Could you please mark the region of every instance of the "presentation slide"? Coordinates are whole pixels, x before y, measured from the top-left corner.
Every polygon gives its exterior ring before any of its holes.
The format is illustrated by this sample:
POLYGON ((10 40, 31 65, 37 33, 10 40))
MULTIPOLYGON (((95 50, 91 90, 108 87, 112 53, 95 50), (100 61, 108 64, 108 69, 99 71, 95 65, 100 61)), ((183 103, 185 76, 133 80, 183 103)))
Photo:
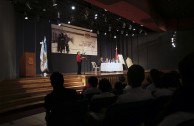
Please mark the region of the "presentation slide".
POLYGON ((61 24, 61 26, 55 24, 51 24, 52 31, 51 52, 54 53, 74 54, 77 54, 77 50, 81 52, 81 54, 88 55, 97 55, 97 34, 92 32, 88 29, 83 28, 71 25, 65 24, 61 24))

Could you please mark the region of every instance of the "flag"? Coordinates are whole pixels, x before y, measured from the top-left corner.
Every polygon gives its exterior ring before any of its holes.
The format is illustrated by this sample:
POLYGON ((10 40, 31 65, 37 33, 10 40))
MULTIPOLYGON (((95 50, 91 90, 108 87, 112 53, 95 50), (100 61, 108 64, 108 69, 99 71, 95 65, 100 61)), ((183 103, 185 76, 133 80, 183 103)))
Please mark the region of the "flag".
POLYGON ((43 73, 45 71, 48 70, 48 65, 47 52, 46 36, 44 36, 44 38, 43 42, 41 42, 40 58, 40 68, 43 73))
POLYGON ((118 60, 118 55, 117 48, 116 46, 115 53, 115 60, 118 60))

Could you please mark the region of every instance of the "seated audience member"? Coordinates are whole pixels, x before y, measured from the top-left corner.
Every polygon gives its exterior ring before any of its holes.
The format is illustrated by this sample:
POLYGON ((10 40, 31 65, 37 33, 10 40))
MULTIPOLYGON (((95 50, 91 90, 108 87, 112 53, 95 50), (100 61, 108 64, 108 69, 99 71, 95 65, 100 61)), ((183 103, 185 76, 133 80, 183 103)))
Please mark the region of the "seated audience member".
POLYGON ((100 91, 97 86, 98 86, 98 78, 94 76, 92 76, 88 78, 88 83, 86 89, 83 90, 83 95, 85 99, 86 97, 89 101, 94 94, 99 94, 100 92, 100 91))
POLYGON ((162 77, 161 78, 159 83, 155 83, 155 89, 152 93, 156 98, 160 97, 164 97, 173 95, 174 91, 175 93, 176 87, 177 89, 179 84, 180 86, 179 78, 178 78, 174 75, 174 71, 173 73, 171 72, 167 73, 164 73, 162 77))
POLYGON ((192 100, 194 97, 194 53, 192 53, 188 55, 179 62, 179 70, 182 81, 182 87, 178 89, 172 97, 168 105, 164 110, 163 112, 164 112, 158 120, 160 122, 158 126, 177 126, 183 122, 194 119, 194 103, 192 100))
POLYGON ((120 75, 118 78, 119 80, 115 83, 113 91, 114 94, 117 95, 123 94, 124 88, 126 87, 127 83, 124 75, 120 75))
POLYGON ((100 94, 95 95, 91 98, 94 99, 99 98, 103 98, 115 96, 112 92, 111 94, 112 90, 112 88, 111 84, 108 79, 103 78, 103 80, 102 78, 99 82, 99 87, 98 87, 101 92, 100 93, 100 94))
POLYGON ((122 94, 123 94, 123 90, 124 88, 123 84, 119 81, 118 81, 114 84, 113 93, 117 96, 118 96, 122 94))
POLYGON ((92 111, 96 111, 102 108, 105 108, 114 102, 115 102, 116 98, 116 97, 112 92, 112 88, 111 84, 108 79, 103 78, 103 80, 102 78, 99 82, 99 87, 98 87, 101 92, 99 93, 101 94, 98 94, 94 95, 91 99, 91 105, 90 107, 92 111))
POLYGON ((132 66, 128 68, 127 76, 128 80, 128 83, 131 87, 132 88, 125 93, 120 95, 115 103, 111 106, 109 108, 104 119, 104 126, 139 126, 143 124, 144 123, 149 123, 150 120, 152 115, 150 113, 153 106, 153 103, 154 99, 150 91, 143 89, 141 86, 145 76, 144 69, 139 65, 132 65, 132 66))
POLYGON ((72 111, 76 108, 72 108, 73 106, 75 107, 73 103, 77 101, 78 99, 78 95, 76 91, 77 90, 66 88, 64 86, 64 79, 62 74, 58 72, 53 72, 51 76, 50 77, 51 84, 53 88, 53 91, 45 96, 44 102, 44 106, 46 110, 46 116, 45 118, 48 126, 63 125, 67 124, 68 126, 70 123, 74 124, 70 121, 72 121, 73 112, 72 111), (68 107, 67 109, 65 105, 69 106, 68 107), (71 104, 71 105, 67 105, 69 104, 71 104))
POLYGON ((146 89, 152 91, 150 92, 154 92, 156 88, 156 86, 159 82, 160 83, 161 78, 162 74, 162 72, 161 72, 157 69, 151 69, 149 73, 150 81, 151 79, 151 84, 146 87, 146 89))
POLYGON ((124 75, 120 75, 118 78, 120 83, 121 82, 123 86, 124 89, 127 85, 128 85, 126 81, 126 79, 124 75))
POLYGON ((131 89, 127 90, 126 93, 123 94, 118 97, 117 103, 121 103, 134 102, 146 100, 151 99, 153 99, 153 97, 150 91, 146 90, 141 87, 141 85, 145 77, 144 68, 139 65, 132 65, 132 66, 128 68, 127 76, 128 78, 128 85, 132 86, 131 87, 131 89))

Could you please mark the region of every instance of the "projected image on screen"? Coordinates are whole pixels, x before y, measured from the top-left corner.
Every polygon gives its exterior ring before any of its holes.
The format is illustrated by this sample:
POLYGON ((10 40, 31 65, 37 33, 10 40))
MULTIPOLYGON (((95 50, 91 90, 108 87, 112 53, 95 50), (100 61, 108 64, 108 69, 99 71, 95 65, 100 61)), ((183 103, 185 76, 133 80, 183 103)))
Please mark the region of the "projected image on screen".
POLYGON ((78 54, 77 53, 79 50, 82 54, 89 55, 97 55, 97 34, 95 33, 91 33, 89 29, 87 29, 70 25, 64 24, 63 24, 60 26, 53 24, 51 25, 52 31, 51 52, 54 53, 74 54, 78 54))

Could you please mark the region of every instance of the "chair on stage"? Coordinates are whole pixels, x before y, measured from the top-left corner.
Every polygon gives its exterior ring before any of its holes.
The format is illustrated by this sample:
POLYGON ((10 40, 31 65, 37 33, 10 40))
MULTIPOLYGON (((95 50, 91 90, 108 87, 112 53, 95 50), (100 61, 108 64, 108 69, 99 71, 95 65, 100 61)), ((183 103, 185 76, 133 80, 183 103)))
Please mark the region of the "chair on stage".
POLYGON ((97 66, 96 62, 91 62, 92 66, 92 71, 93 71, 97 72, 99 68, 99 72, 100 71, 100 67, 98 66, 97 66))

